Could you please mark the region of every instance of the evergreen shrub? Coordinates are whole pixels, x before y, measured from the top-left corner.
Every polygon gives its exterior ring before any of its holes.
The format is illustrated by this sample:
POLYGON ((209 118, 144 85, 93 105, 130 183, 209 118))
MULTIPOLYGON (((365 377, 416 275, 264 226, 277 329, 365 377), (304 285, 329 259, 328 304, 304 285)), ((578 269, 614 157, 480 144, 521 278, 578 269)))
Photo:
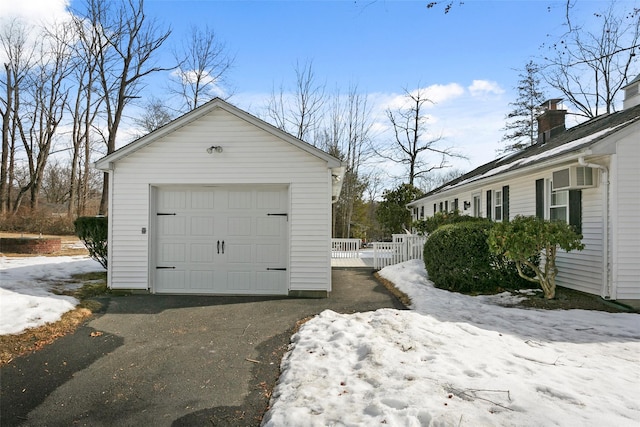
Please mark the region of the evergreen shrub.
POLYGON ((519 277, 515 263, 508 260, 502 255, 490 252, 487 240, 494 223, 485 219, 444 225, 438 228, 429 235, 424 248, 424 263, 430 279, 436 287, 453 291, 468 293, 490 293, 505 289, 517 289, 527 286, 527 281, 519 277))
POLYGON ((88 250, 91 257, 102 265, 106 270, 108 263, 107 245, 108 231, 108 222, 107 217, 78 217, 74 222, 75 231, 77 236, 81 239, 88 250))
POLYGON ((421 234, 427 235, 433 232, 442 225, 453 224, 464 222, 480 222, 487 221, 486 218, 475 217, 467 215, 460 215, 458 210, 451 212, 436 212, 433 217, 430 217, 423 220, 418 220, 413 224, 418 233, 421 234))

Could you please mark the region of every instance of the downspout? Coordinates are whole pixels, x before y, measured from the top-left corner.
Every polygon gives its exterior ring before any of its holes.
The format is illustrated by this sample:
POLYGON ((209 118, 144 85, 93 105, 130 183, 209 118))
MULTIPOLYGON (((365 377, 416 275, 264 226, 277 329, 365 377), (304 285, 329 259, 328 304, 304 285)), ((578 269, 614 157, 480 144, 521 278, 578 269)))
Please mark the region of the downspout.
POLYGON ((601 292, 601 297, 607 300, 611 298, 610 262, 609 257, 610 250, 609 233, 610 190, 609 171, 607 167, 599 164, 586 162, 583 155, 578 158, 578 162, 581 166, 598 169, 602 171, 604 188, 605 208, 603 214, 603 243, 603 257, 605 261, 603 264, 603 282, 601 292))

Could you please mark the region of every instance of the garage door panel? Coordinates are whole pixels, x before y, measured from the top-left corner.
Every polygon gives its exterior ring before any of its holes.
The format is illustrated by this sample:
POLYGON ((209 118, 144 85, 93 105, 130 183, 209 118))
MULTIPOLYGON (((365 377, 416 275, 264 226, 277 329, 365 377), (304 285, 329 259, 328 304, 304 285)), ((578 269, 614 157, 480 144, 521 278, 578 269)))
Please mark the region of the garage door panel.
POLYGON ((177 292, 182 291, 186 282, 185 277, 185 270, 165 269, 159 269, 156 276, 158 282, 158 286, 165 291, 170 292, 177 292))
POLYGON ((235 264, 251 262, 252 258, 252 244, 233 244, 225 243, 225 253, 228 263, 235 264))
POLYGON ((189 204, 192 210, 203 210, 210 211, 214 210, 216 206, 215 199, 215 191, 211 190, 205 191, 190 191, 190 202, 189 204))
POLYGON ((285 206, 283 202, 284 194, 280 191, 271 191, 259 190, 256 194, 256 209, 260 210, 279 209, 285 206))
POLYGON ((190 261, 193 263, 201 263, 212 264, 214 261, 215 246, 211 243, 192 243, 190 246, 190 261))
POLYGON ((257 290, 262 293, 276 293, 280 290, 282 282, 287 280, 286 273, 285 271, 265 271, 263 272, 257 272, 256 274, 257 290))
POLYGON ((254 281, 252 280, 254 275, 252 272, 244 271, 229 271, 227 274, 228 289, 241 293, 252 291, 254 287, 253 284, 254 281))
POLYGON ((285 221, 282 217, 274 216, 256 217, 256 235, 260 237, 274 237, 282 235, 285 221))
POLYGON ((184 191, 176 190, 165 190, 159 194, 158 201, 158 209, 182 209, 186 208, 187 204, 187 195, 184 191))
POLYGON ((190 289, 195 290, 199 290, 203 291, 210 290, 215 281, 215 271, 207 270, 196 270, 192 269, 189 273, 190 281, 189 280, 190 289))
POLYGON ((227 228, 226 235, 232 237, 248 237, 252 235, 252 230, 253 230, 251 217, 232 217, 227 219, 227 228))
POLYGON ((280 245, 274 244, 257 244, 256 247, 256 254, 255 259, 256 263, 267 264, 272 264, 273 267, 280 267, 284 266, 284 260, 280 249, 280 245))
POLYGON ((181 262, 185 262, 187 258, 186 255, 186 243, 159 243, 160 251, 159 262, 160 264, 181 262))
POLYGON ((253 193, 251 190, 229 190, 227 194, 227 205, 230 210, 236 210, 240 209, 247 210, 252 209, 253 193))
POLYGON ((165 236, 185 236, 187 228, 186 225, 186 218, 170 215, 159 215, 158 218, 158 227, 161 234, 165 236))
POLYGON ((267 271, 268 268, 285 269, 288 265, 287 237, 288 233, 287 200, 288 191, 286 187, 268 189, 220 187, 202 189, 194 186, 180 189, 158 188, 156 210, 156 266, 161 268, 157 269, 153 286, 154 292, 164 293, 241 294, 286 294, 288 290, 288 273, 284 271, 267 271))
POLYGON ((215 228, 215 220, 213 217, 205 216, 192 216, 191 219, 190 236, 213 236, 215 228))

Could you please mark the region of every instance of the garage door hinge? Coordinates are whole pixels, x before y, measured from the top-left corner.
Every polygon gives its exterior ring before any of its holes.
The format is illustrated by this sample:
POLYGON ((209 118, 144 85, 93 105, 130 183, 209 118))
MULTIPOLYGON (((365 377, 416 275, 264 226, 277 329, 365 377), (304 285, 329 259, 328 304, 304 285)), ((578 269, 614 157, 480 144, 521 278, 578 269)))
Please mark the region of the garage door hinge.
POLYGON ((288 218, 288 213, 269 213, 266 215, 271 216, 284 216, 288 218))
POLYGON ((173 266, 169 267, 170 266, 157 266, 156 269, 174 269, 177 267, 173 266))
POLYGON ((284 268, 267 268, 268 271, 285 271, 288 269, 284 268))
POLYGON ((177 214, 175 213, 157 213, 157 216, 174 216, 177 214))

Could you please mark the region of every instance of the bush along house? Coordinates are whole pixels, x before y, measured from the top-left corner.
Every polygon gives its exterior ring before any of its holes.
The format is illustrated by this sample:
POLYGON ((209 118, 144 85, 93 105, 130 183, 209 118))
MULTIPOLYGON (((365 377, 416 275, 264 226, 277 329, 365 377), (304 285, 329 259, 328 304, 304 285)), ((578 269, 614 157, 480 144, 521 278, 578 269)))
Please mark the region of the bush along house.
POLYGON ((415 220, 425 219, 439 212, 457 211, 461 214, 488 218, 494 221, 506 221, 519 215, 566 221, 576 227, 583 235, 584 250, 558 254, 558 285, 610 299, 637 305, 640 298, 640 177, 640 76, 624 87, 625 97, 622 110, 595 118, 569 129, 565 128, 566 110, 559 108, 560 99, 553 99, 544 103, 544 111, 538 119, 538 138, 537 143, 521 151, 504 156, 488 163, 431 191, 423 197, 408 204, 415 220))

